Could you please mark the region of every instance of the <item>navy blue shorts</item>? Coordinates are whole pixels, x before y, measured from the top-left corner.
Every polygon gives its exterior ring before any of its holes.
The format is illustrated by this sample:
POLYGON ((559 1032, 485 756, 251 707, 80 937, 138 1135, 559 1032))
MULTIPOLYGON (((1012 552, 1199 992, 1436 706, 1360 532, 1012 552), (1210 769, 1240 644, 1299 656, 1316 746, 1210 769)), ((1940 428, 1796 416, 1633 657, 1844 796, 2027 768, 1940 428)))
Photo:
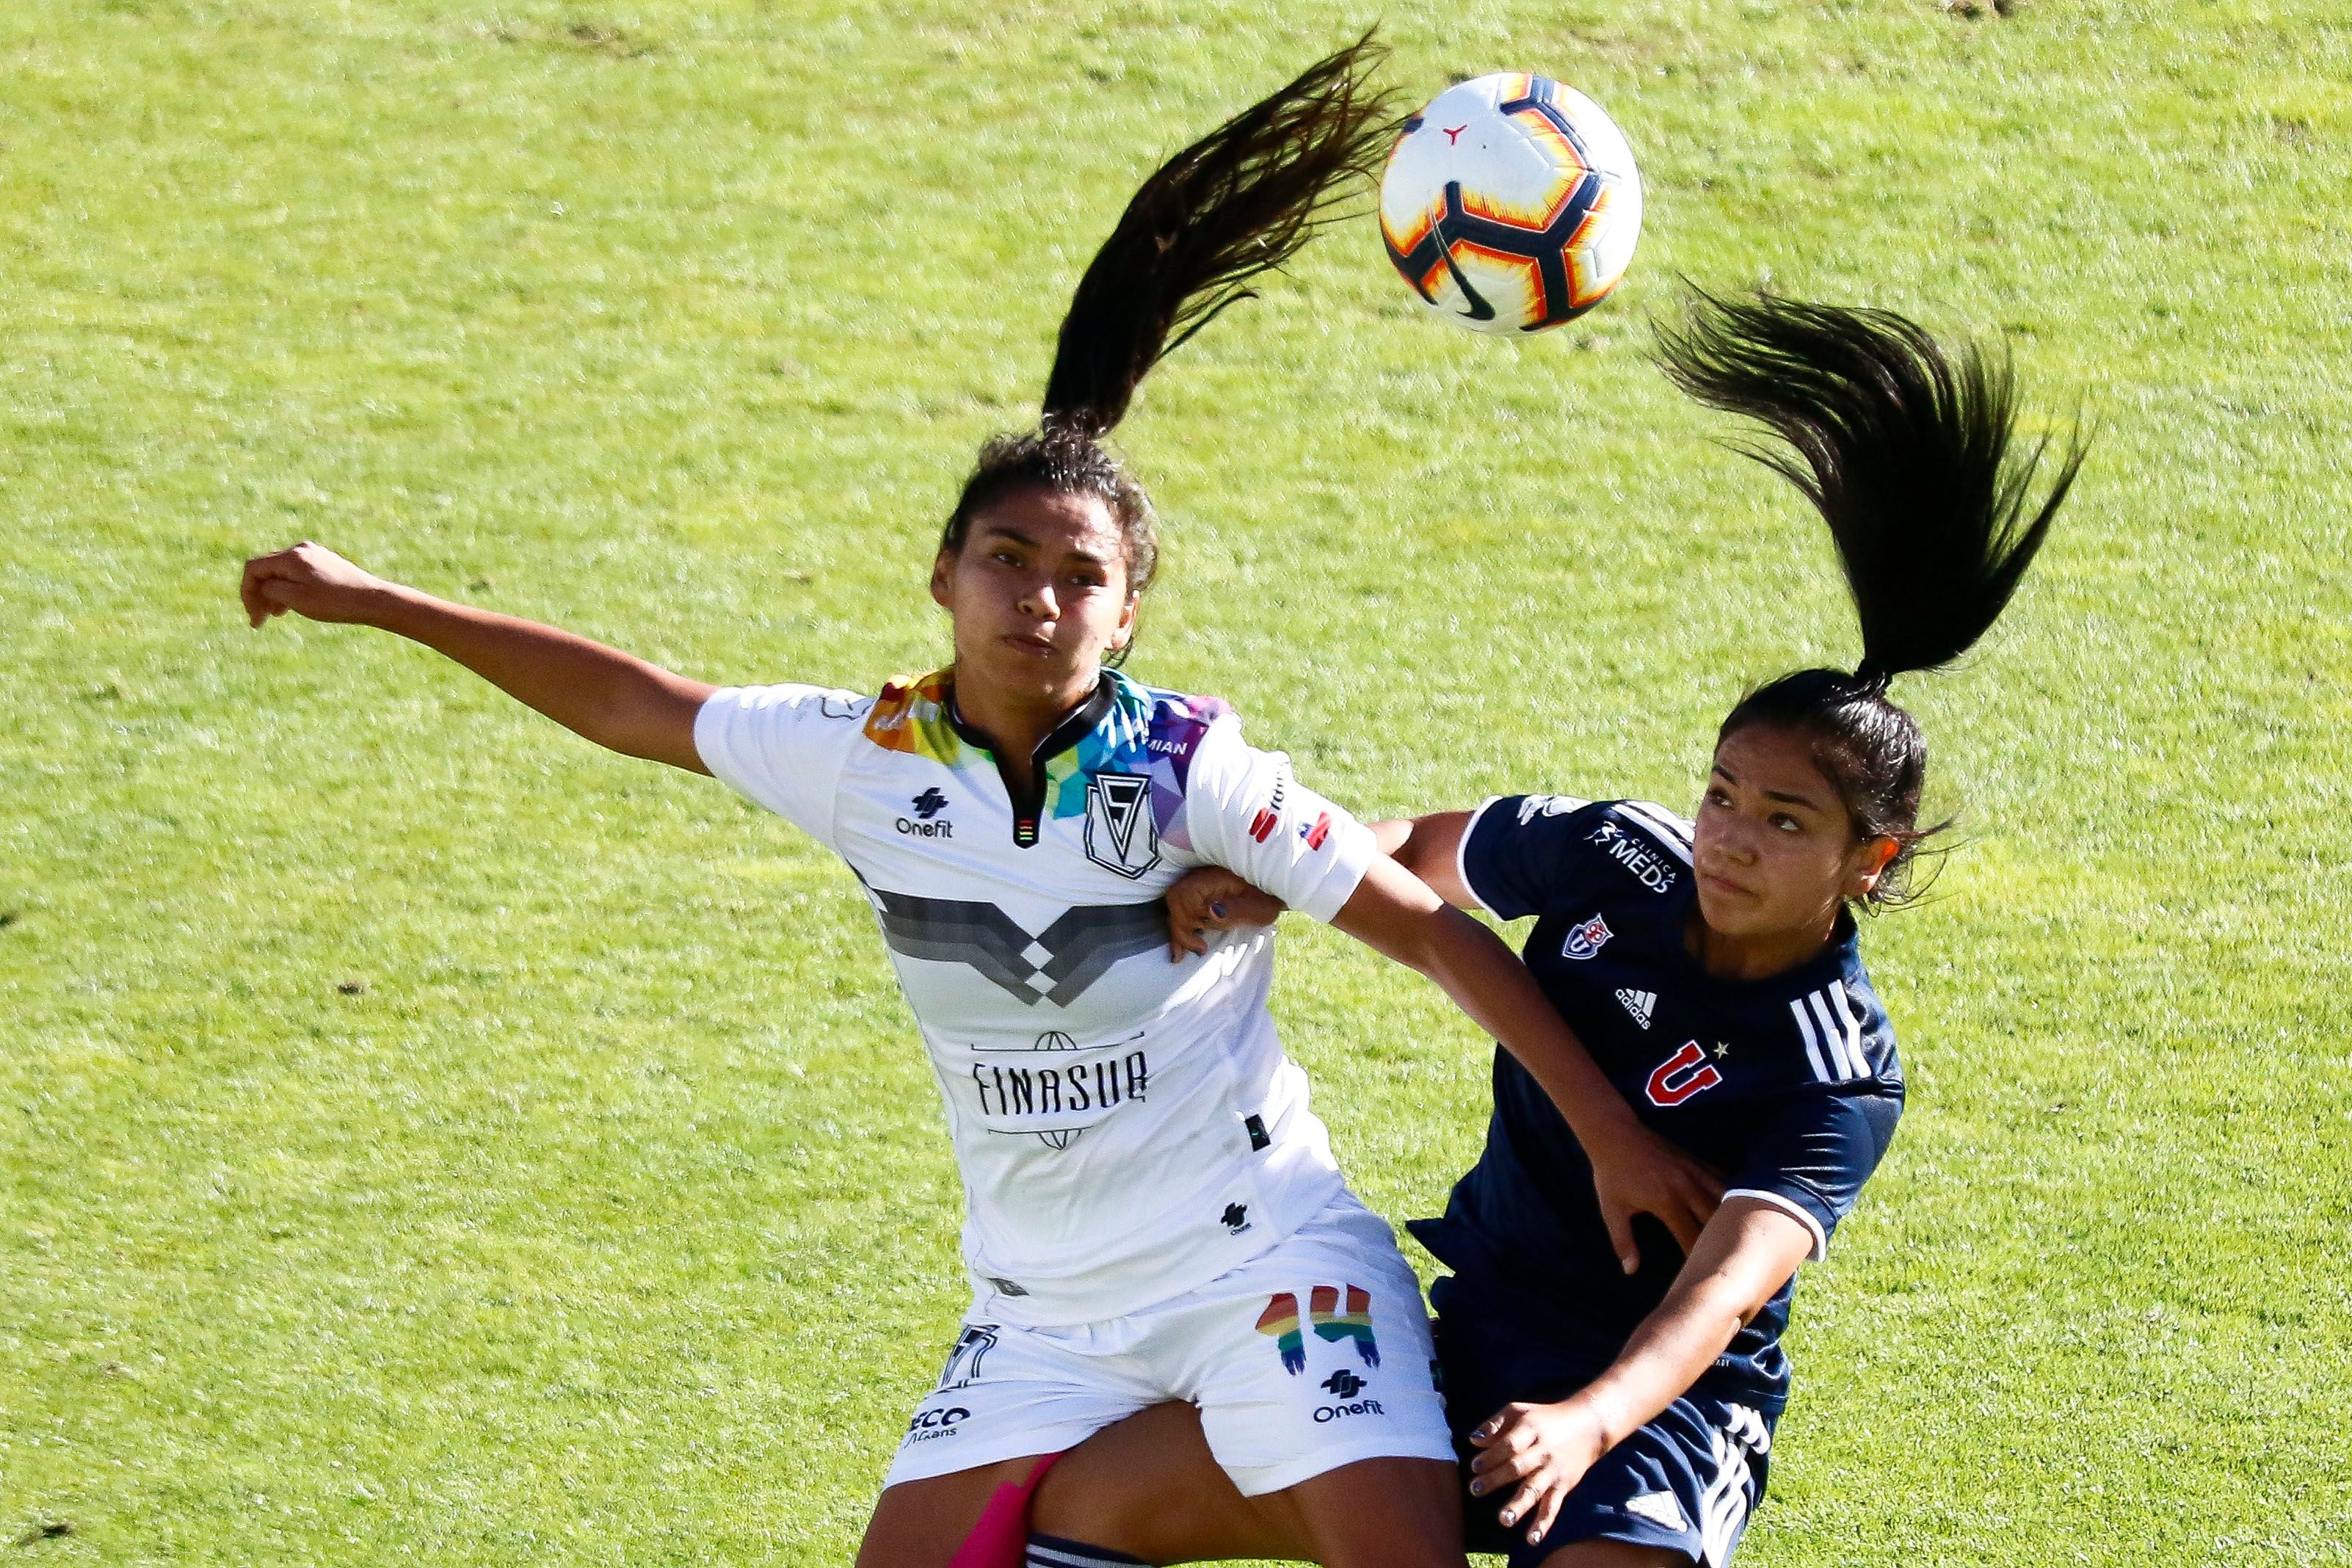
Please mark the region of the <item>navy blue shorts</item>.
MULTIPOLYGON (((1465 1544, 1471 1552, 1507 1554, 1512 1568, 1533 1568, 1553 1551, 1584 1541, 1618 1541, 1678 1552, 1694 1563, 1724 1568, 1765 1489, 1775 1415, 1735 1400, 1694 1389, 1602 1456, 1570 1494, 1541 1542, 1528 1543, 1524 1528, 1505 1529, 1496 1517, 1513 1486, 1486 1498, 1465 1498, 1465 1544)), ((1431 1290, 1448 1419, 1466 1481, 1472 1449, 1465 1434, 1511 1402, 1552 1403, 1566 1398, 1600 1373, 1607 1360, 1544 1342, 1523 1326, 1474 1307, 1455 1279, 1444 1277, 1431 1290)))

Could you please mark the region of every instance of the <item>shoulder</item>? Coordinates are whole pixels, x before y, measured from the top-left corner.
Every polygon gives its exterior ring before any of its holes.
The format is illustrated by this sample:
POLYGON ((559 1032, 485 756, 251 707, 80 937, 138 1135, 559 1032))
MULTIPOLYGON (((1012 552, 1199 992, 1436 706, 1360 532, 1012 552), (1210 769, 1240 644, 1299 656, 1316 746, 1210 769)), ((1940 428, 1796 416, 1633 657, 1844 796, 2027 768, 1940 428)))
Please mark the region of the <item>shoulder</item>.
POLYGON ((949 716, 947 700, 951 677, 945 669, 892 680, 863 710, 862 737, 882 749, 939 759, 951 758, 961 745, 949 716))
POLYGON ((1562 794, 1492 797, 1476 809, 1464 831, 1464 855, 1520 859, 1533 855, 1556 873, 1570 866, 1614 864, 1629 879, 1628 887, 1660 894, 1672 891, 1682 881, 1691 860, 1690 824, 1659 805, 1633 800, 1588 800, 1562 794))
POLYGON ((1843 963, 1828 977, 1818 975, 1785 1000, 1785 1027, 1797 1044, 1815 1084, 1845 1089, 1889 1093, 1899 1100, 1903 1091, 1902 1071, 1893 1026, 1865 971, 1849 948, 1843 963))
POLYGON ((1241 746, 1239 715, 1223 700, 1148 686, 1114 670, 1110 672, 1113 703, 1099 732, 1099 765, 1154 772, 1181 791, 1190 781, 1195 763, 1241 746))
POLYGON ((1692 858, 1693 823, 1654 803, 1631 799, 1597 803, 1591 842, 1604 850, 1616 844, 1629 844, 1654 848, 1688 866, 1692 858))
POLYGON ((797 683, 719 688, 704 700, 695 717, 695 740, 708 764, 714 752, 749 756, 764 749, 781 748, 798 753, 813 746, 853 744, 876 704, 876 699, 847 690, 797 683))
POLYGON ((1189 754, 1219 725, 1239 737, 1239 718, 1233 707, 1219 698, 1151 687, 1112 671, 1115 710, 1137 726, 1155 752, 1164 754, 1189 754))

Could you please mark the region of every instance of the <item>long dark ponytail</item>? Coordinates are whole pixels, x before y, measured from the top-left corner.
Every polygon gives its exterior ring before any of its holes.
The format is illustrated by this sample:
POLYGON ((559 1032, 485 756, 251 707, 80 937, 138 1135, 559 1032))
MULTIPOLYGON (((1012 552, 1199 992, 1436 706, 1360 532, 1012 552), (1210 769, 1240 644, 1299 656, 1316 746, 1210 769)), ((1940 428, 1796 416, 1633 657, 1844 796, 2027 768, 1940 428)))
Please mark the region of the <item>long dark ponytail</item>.
POLYGON ((1896 675, 1946 667, 1971 647, 2006 607, 2078 475, 2087 446, 2078 427, 2067 437, 2038 505, 2033 499, 2051 438, 2019 442, 2016 383, 2010 363, 1968 344, 1951 355, 1917 324, 1888 310, 1846 309, 1767 295, 1731 300, 1699 292, 1681 322, 1658 331, 1658 360, 1673 382, 1700 403, 1753 419, 1785 445, 1740 448, 1797 486, 1828 523, 1862 627, 1863 656, 1852 672, 1815 668, 1783 676, 1747 694, 1721 724, 1717 742, 1752 724, 1773 724, 1810 736, 1816 761, 1842 794, 1859 836, 1894 839, 1897 851, 1866 903, 1893 904, 1912 897, 1915 850, 1943 826, 1917 827, 1927 753, 1917 721, 1886 695, 1896 675))
POLYGON ((1396 111, 1387 94, 1370 89, 1368 77, 1386 53, 1368 33, 1171 157, 1141 185, 1078 284, 1061 330, 1036 430, 996 437, 984 445, 941 536, 942 552, 960 551, 973 516, 1012 489, 1032 485, 1102 499, 1126 539, 1129 591, 1139 594, 1150 585, 1159 556, 1156 524, 1146 493, 1100 440, 1119 423, 1148 372, 1225 309, 1254 295, 1253 279, 1286 263, 1332 217, 1350 184, 1372 176, 1385 154, 1396 111))

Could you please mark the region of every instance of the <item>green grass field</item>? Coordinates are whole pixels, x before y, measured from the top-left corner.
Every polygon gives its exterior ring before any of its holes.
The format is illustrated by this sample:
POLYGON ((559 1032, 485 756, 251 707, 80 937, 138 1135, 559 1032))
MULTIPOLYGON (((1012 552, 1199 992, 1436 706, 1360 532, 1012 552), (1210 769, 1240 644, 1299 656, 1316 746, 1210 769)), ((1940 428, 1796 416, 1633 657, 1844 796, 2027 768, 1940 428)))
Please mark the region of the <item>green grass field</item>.
MULTIPOLYGON (((939 661, 946 630, 919 587, 937 524, 980 437, 1028 419, 1075 273, 1153 162, 1378 14, 1330 4, 854 5, 10 0, 0 24, 0 1563, 845 1563, 909 1404, 934 1378, 958 1310, 955 1182, 928 1071, 849 874, 715 784, 600 754, 415 647, 346 628, 243 626, 231 589, 243 556, 310 536, 418 586, 583 629, 708 679, 876 682, 939 661)), ((1170 517, 1171 553, 1134 671, 1229 699, 1319 785, 1368 815, 1438 808, 1529 786, 1690 802, 1713 722, 1748 680, 1856 648, 1819 527, 1646 366, 1644 315, 1672 306, 1675 276, 1888 305, 2010 340, 2042 414, 2095 418, 2094 461, 2019 605, 1966 670, 1898 689, 1930 729, 1936 801, 1966 821, 1937 903, 1882 921, 1867 939, 1912 1071, 1913 1106, 1885 1171, 1798 1300, 1799 1389, 1745 1564, 2352 1563, 2352 15, 2334 0, 2048 1, 1971 21, 1923 0, 1478 0, 1389 12, 1393 79, 1421 96, 1459 72, 1533 67, 1584 85, 1622 122, 1645 164, 1651 224, 1624 296, 1559 333, 1500 344, 1420 320, 1360 220, 1171 362, 1121 435, 1170 517)), ((1360 1190, 1391 1217, 1433 1212, 1484 1125, 1486 1047, 1425 984, 1324 932, 1293 934, 1276 1005, 1360 1190)))

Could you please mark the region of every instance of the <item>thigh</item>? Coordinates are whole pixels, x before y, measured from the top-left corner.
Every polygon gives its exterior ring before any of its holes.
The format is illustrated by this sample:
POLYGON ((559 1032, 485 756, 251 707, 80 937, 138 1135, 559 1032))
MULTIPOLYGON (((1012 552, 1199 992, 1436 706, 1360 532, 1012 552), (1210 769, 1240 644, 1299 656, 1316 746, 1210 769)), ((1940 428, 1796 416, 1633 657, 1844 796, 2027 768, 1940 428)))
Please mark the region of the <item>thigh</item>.
POLYGON ((1463 1568, 1457 1480, 1451 1461, 1380 1458, 1344 1465, 1280 1491, 1245 1498, 1212 1454, 1192 1405, 1160 1405, 1106 1429, 1064 1458, 1039 1489, 1032 1515, 1034 1530, 1161 1564, 1265 1558, 1317 1563, 1340 1568, 1463 1568))
POLYGON ((1105 1349, 1099 1334, 969 1321, 962 1325, 937 1385, 917 1404, 889 1469, 859 1561, 877 1568, 947 1563, 978 1521, 998 1486, 1025 1479, 1040 1457, 1075 1448, 1095 1433, 1147 1405, 1153 1396, 1115 1349, 1105 1349))
POLYGON ((1360 1460, 1316 1476, 1282 1493, 1296 1518, 1310 1560, 1328 1568, 1465 1568, 1459 1480, 1452 1460, 1388 1458, 1360 1460))
POLYGON ((1039 1487, 1031 1515, 1035 1531, 1108 1549, 1156 1564, 1255 1558, 1298 1559, 1308 1555, 1308 1537, 1286 1495, 1244 1498, 1210 1452, 1196 1410, 1187 1403, 1159 1405, 1106 1428, 1066 1455, 1039 1487))
POLYGON ((1588 1541, 1554 1551, 1542 1559, 1538 1568, 1686 1568, 1690 1559, 1685 1552, 1615 1541, 1588 1541))
POLYGON ((857 1554, 856 1568, 945 1568, 979 1519, 997 1487, 1024 1481, 1037 1459, 1021 1458, 886 1487, 878 1500, 857 1554))

